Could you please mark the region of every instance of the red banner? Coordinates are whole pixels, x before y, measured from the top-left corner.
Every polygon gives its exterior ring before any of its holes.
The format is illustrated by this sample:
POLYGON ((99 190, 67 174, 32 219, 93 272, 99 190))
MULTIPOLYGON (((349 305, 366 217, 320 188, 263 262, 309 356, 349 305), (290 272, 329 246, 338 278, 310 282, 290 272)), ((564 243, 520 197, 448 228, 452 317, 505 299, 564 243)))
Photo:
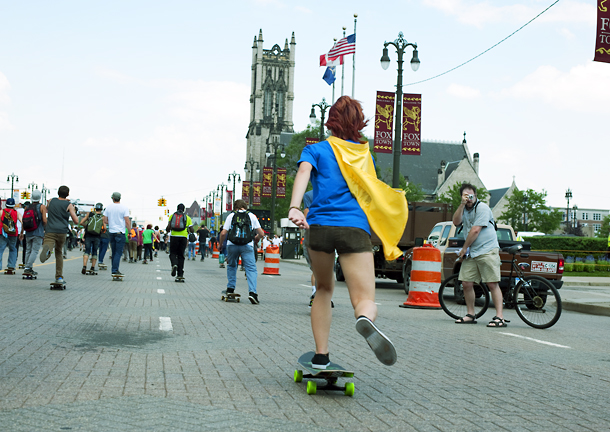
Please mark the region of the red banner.
POLYGON ((249 200, 250 182, 248 181, 243 181, 242 184, 242 199, 245 200, 249 205, 249 200))
POLYGON ((276 185, 276 198, 285 198, 286 196, 286 168, 278 168, 277 170, 276 185))
POLYGON ((603 5, 608 0, 597 0, 597 34, 596 45, 594 61, 610 63, 610 5, 603 5))
POLYGON ((421 94, 404 94, 403 97, 402 142, 402 154, 411 155, 421 155, 421 94))
POLYGON ((233 191, 227 190, 226 191, 226 211, 232 211, 233 205, 233 191))
POLYGON ((213 216, 213 202, 209 202, 208 205, 208 209, 207 211, 208 215, 213 216))
POLYGON ((305 144, 307 145, 314 144, 319 142, 319 139, 315 138, 306 138, 305 140, 305 144))
POLYGON ((262 197, 268 198, 272 196, 272 185, 273 169, 270 167, 264 167, 263 169, 262 188, 262 197))
POLYGON ((254 182, 253 185, 253 206, 260 206, 261 204, 261 183, 260 181, 258 182, 254 182))
POLYGON ((379 153, 392 153, 392 146, 393 142, 392 135, 394 116, 394 112, 395 94, 390 92, 384 92, 378 91, 376 101, 375 127, 374 144, 373 151, 379 153))
POLYGON ((203 208, 202 206, 201 211, 201 218, 204 222, 207 218, 207 212, 204 206, 203 208))

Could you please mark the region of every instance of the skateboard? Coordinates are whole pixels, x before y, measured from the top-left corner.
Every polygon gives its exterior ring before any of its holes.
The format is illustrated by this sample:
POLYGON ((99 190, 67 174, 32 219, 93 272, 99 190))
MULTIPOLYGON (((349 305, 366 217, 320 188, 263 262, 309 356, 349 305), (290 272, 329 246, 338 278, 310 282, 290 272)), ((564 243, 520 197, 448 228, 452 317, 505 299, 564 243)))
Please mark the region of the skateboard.
POLYGON ((183 277, 176 277, 175 280, 175 282, 180 282, 185 283, 185 278, 183 277))
POLYGON ((50 282, 50 289, 53 290, 65 290, 66 288, 66 287, 65 283, 50 282))
POLYGON ((223 291, 223 295, 221 296, 221 300, 226 302, 231 301, 238 302, 239 304, 241 295, 237 293, 226 293, 226 291, 223 291))
POLYGON ((124 275, 120 275, 112 274, 112 280, 115 281, 123 281, 123 279, 124 275))
POLYGON ((86 275, 95 275, 99 274, 94 270, 90 269, 86 271, 86 275))
POLYGON ((107 270, 107 265, 103 264, 99 264, 98 266, 99 270, 107 270))
POLYGON ((23 269, 25 268, 25 264, 19 264, 18 267, 19 269, 23 269))
POLYGON ((37 275, 29 274, 23 274, 22 277, 22 279, 29 280, 37 279, 37 275))
POLYGON ((348 382, 343 386, 336 385, 337 381, 339 377, 345 377, 350 378, 354 376, 354 372, 345 370, 342 366, 332 362, 326 369, 314 369, 311 365, 311 360, 315 354, 313 351, 303 354, 298 360, 299 365, 304 369, 306 373, 300 369, 294 370, 294 382, 301 382, 303 378, 316 379, 322 379, 326 380, 326 384, 322 386, 318 387, 316 382, 312 380, 307 380, 307 394, 312 395, 316 394, 317 390, 324 390, 343 391, 346 396, 353 396, 355 391, 354 383, 348 382))
POLYGON ((13 269, 7 269, 9 268, 5 269, 4 274, 7 275, 13 275, 15 274, 15 270, 13 269))

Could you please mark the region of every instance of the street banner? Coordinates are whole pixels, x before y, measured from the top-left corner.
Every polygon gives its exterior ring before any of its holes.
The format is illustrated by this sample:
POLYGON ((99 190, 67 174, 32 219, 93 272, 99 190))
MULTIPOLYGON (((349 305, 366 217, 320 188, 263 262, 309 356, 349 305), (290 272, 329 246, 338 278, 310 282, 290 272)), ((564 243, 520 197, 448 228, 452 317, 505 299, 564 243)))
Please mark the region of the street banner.
POLYGON ((253 185, 253 206, 260 206, 261 204, 261 183, 260 181, 258 182, 254 182, 253 185))
POLYGON ((610 4, 604 5, 607 0, 597 0, 597 22, 596 45, 594 61, 610 63, 610 4))
POLYGON ((403 94, 402 145, 402 154, 407 155, 421 155, 421 94, 403 94))
POLYGON ((276 187, 276 198, 285 198, 286 196, 286 168, 277 168, 276 187))
POLYGON ((214 214, 217 216, 221 214, 221 198, 219 197, 215 197, 214 202, 214 214))
POLYGON ((262 197, 268 198, 272 197, 272 185, 273 169, 270 167, 263 167, 262 188, 262 197))
POLYGON ((226 190, 226 211, 232 211, 233 205, 233 191, 229 190, 226 190))
POLYGON ((204 208, 206 207, 202 207, 201 210, 201 218, 203 221, 207 220, 208 214, 206 209, 204 208))
POLYGON ((209 217, 213 216, 213 203, 211 202, 208 203, 208 208, 207 212, 209 217))
POLYGON ((315 138, 306 138, 305 140, 305 144, 307 145, 314 144, 319 142, 319 139, 315 138))
POLYGON ((392 153, 392 147, 393 141, 392 137, 394 114, 395 93, 378 91, 376 99, 375 129, 374 140, 374 146, 373 151, 377 153, 392 153))
POLYGON ((242 184, 242 199, 245 200, 249 205, 249 197, 250 185, 250 181, 243 181, 242 184))

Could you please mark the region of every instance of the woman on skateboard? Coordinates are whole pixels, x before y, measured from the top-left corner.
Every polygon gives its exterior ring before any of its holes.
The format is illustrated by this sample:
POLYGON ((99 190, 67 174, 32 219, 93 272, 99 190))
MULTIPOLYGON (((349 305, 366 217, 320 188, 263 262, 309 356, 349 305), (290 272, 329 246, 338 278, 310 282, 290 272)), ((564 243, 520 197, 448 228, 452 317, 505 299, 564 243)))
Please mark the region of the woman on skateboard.
POLYGON ((317 285, 317 291, 311 308, 311 321, 316 350, 312 362, 313 367, 323 369, 330 363, 328 342, 332 315, 331 302, 334 286, 335 250, 338 255, 357 320, 356 329, 365 339, 379 360, 386 365, 395 364, 397 357, 393 344, 373 323, 377 315, 377 308, 375 304, 375 274, 370 234, 372 228, 382 241, 386 260, 395 259, 403 253, 396 247, 405 227, 408 213, 404 192, 395 190, 377 179, 374 165, 367 142, 363 140, 360 131, 367 125, 359 102, 343 95, 330 109, 326 125, 331 135, 327 140, 305 147, 298 162, 299 168, 295 179, 288 218, 298 226, 309 230, 305 239, 317 285), (306 219, 299 207, 310 179, 313 187, 313 200, 306 219))

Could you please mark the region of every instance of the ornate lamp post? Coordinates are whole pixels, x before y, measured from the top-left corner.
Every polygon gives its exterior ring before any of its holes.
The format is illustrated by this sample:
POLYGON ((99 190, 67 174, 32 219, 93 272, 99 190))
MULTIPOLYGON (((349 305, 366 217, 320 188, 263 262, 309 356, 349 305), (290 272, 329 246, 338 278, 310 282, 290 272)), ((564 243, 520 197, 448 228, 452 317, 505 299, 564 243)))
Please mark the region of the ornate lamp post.
POLYGON ((309 117, 312 125, 315 125, 316 116, 315 111, 315 107, 319 107, 321 112, 321 116, 320 133, 319 140, 322 141, 324 140, 324 122, 326 110, 332 106, 325 101, 324 97, 321 102, 317 104, 312 104, 311 113, 309 117))
POLYGON ((255 159, 250 158, 246 163, 244 168, 246 172, 249 172, 249 180, 250 184, 249 189, 249 207, 253 207, 253 189, 254 171, 255 169, 257 174, 261 171, 260 170, 259 163, 254 160, 255 159))
POLYGON ((43 198, 43 202, 46 206, 47 202, 47 193, 51 192, 50 191, 50 189, 44 186, 46 185, 42 184, 41 195, 42 193, 43 198))
MULTIPOLYGON (((232 176, 233 182, 233 188, 232 193, 233 191, 233 203, 236 199, 235 191, 236 183, 236 177, 238 182, 241 182, 241 179, 239 174, 234 171, 234 172, 229 174, 228 178, 228 182, 230 182, 232 176)), ((234 211, 233 205, 231 207, 234 211)))
POLYGON ((15 175, 13 172, 12 174, 7 176, 7 182, 11 181, 11 196, 9 197, 13 198, 14 188, 14 183, 17 182, 17 183, 19 182, 18 175, 15 175))
POLYGON ((277 139, 279 137, 275 134, 271 143, 267 142, 266 153, 266 158, 273 158, 273 166, 272 189, 271 219, 271 227, 272 233, 270 234, 275 234, 275 206, 276 192, 277 170, 277 160, 278 150, 280 151, 280 155, 283 159, 285 156, 284 144, 279 143, 277 139), (271 148, 273 151, 272 153, 271 148))
POLYGON ((577 213, 578 208, 575 204, 573 207, 573 226, 575 230, 578 226, 577 213))
POLYGON ((227 187, 228 186, 223 183, 221 183, 221 184, 217 186, 217 191, 219 191, 220 197, 221 198, 220 215, 219 214, 220 223, 219 227, 222 227, 222 218, 224 202, 224 192, 226 191, 227 187))
POLYGON ((402 128, 402 90, 403 56, 405 49, 409 46, 413 48, 413 55, 410 63, 413 71, 417 71, 419 67, 420 63, 418 56, 417 43, 409 43, 405 40, 402 32, 400 32, 398 38, 393 42, 384 42, 384 47, 382 56, 380 60, 382 68, 386 71, 390 64, 390 59, 388 55, 388 45, 394 46, 398 55, 398 71, 396 95, 395 126, 395 132, 393 148, 393 173, 392 188, 399 188, 402 128))
POLYGON ((565 194, 565 198, 567 199, 566 214, 566 232, 569 231, 570 223, 570 215, 569 210, 570 206, 569 204, 572 197, 572 193, 571 189, 568 188, 568 189, 565 194))

